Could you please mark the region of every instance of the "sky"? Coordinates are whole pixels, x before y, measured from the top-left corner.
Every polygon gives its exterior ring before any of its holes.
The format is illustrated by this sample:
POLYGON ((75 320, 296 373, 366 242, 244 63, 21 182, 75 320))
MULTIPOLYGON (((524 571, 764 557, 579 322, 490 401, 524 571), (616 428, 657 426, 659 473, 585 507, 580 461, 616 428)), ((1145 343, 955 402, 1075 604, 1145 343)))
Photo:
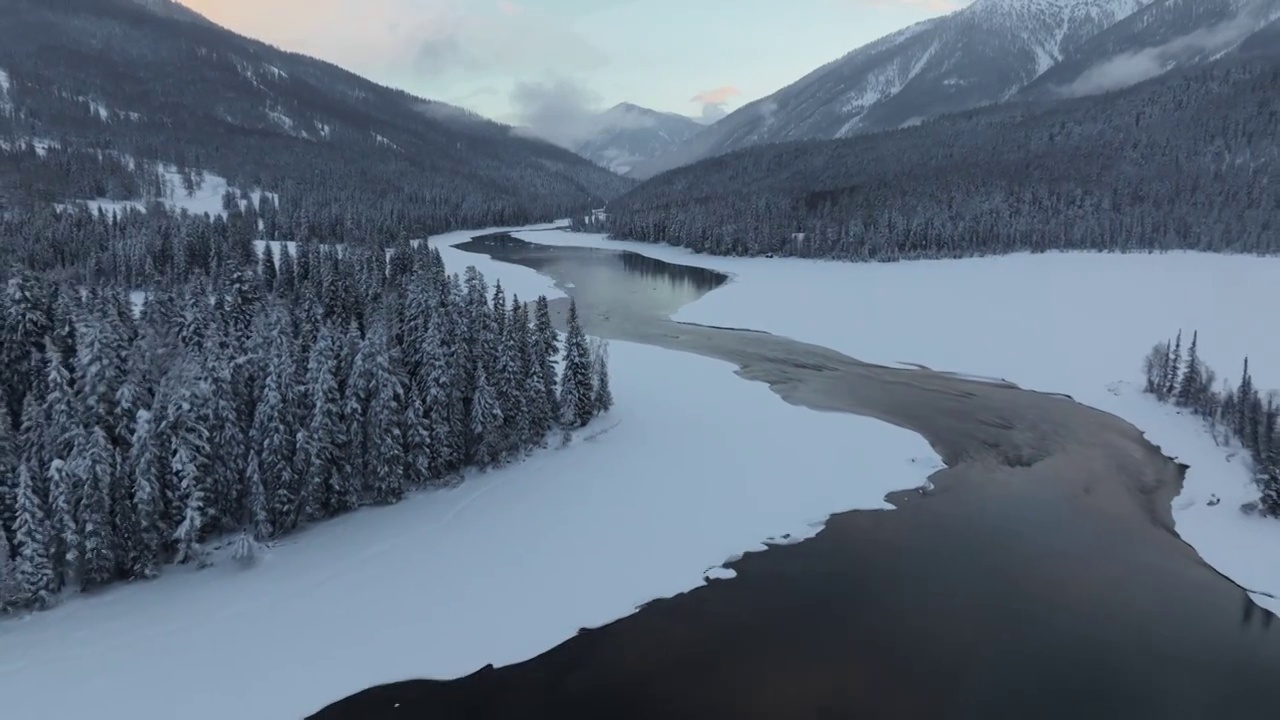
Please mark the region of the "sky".
POLYGON ((558 102, 598 110, 626 101, 655 109, 712 120, 744 103, 769 94, 859 46, 912 23, 956 9, 964 0, 179 0, 210 19, 240 33, 291 50, 319 57, 380 82, 426 97, 460 105, 502 122, 522 125, 524 118, 558 102))

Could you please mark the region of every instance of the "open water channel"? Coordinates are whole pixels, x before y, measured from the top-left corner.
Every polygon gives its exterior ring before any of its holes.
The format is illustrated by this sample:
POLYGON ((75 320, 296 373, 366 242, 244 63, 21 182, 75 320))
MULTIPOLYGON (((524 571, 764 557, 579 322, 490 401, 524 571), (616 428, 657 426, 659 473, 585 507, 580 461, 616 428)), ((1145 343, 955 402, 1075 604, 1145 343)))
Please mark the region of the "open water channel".
MULTIPOLYGON (((767 383, 784 401, 818 410, 858 413, 913 430, 928 439, 948 467, 932 475, 933 491, 893 493, 894 511, 855 511, 834 515, 816 538, 747 555, 730 565, 737 576, 651 603, 629 617, 586 631, 531 660, 453 680, 416 680, 371 688, 327 707, 314 718, 514 719, 837 718, 1214 718, 1271 718, 1280 713, 1280 624, 1234 583, 1208 566, 1174 531, 1170 503, 1179 491, 1183 471, 1126 422, 1066 398, 922 369, 896 369, 867 364, 828 349, 756 331, 672 322, 675 311, 728 281, 719 273, 622 251, 538 245, 499 235, 478 238, 458 247, 544 272, 575 299, 587 333, 693 353, 734 363, 743 379, 767 383)), ((849 482, 858 482, 858 458, 850 457, 849 482)), ((567 300, 551 302, 561 321, 567 300)))

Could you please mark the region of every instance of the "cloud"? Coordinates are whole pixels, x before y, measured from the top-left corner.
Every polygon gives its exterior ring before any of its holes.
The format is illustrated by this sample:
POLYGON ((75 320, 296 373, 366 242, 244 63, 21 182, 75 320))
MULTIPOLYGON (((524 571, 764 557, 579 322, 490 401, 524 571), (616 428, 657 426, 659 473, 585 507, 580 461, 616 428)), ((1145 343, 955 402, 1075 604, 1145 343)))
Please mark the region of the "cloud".
POLYGON ((1255 12, 1245 12, 1239 16, 1175 39, 1163 45, 1120 54, 1107 59, 1087 69, 1071 83, 1055 88, 1058 94, 1065 97, 1076 97, 1102 93, 1122 89, 1157 76, 1179 63, 1201 56, 1218 54, 1235 46, 1260 25, 1259 15, 1255 12))
POLYGON ((570 71, 582 67, 597 67, 608 62, 608 55, 589 39, 531 4, 510 0, 183 0, 188 6, 219 24, 288 49, 321 57, 363 74, 417 75, 415 84, 429 88, 433 83, 479 75, 521 76, 570 71))
POLYGON ((725 116, 727 112, 725 105, 735 98, 741 95, 741 91, 737 87, 730 85, 726 85, 709 90, 701 91, 692 97, 690 101, 701 105, 700 119, 705 125, 714 122, 725 116))
POLYGON ((514 114, 513 120, 521 133, 540 138, 573 150, 607 129, 625 129, 652 126, 651 117, 624 104, 602 112, 599 95, 581 83, 571 79, 562 77, 543 82, 524 81, 515 84, 509 98, 514 114))

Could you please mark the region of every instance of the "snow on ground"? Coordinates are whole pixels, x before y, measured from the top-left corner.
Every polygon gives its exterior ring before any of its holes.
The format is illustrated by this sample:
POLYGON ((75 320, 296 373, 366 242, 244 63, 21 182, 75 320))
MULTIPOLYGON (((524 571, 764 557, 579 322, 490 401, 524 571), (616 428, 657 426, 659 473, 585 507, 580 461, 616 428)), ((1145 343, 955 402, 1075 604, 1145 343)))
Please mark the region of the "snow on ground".
MULTIPOLYGON (((1280 596, 1280 521, 1243 517, 1238 506, 1258 496, 1239 448, 1219 448, 1198 420, 1182 415, 1140 393, 1141 360, 1155 343, 1185 330, 1184 349, 1192 330, 1198 330, 1200 356, 1224 378, 1236 385, 1246 354, 1257 387, 1280 390, 1280 336, 1260 331, 1247 309, 1274 304, 1274 288, 1280 285, 1280 258, 1186 253, 1116 255, 1069 253, 877 264, 861 264, 785 258, 727 258, 695 254, 683 248, 607 240, 601 235, 559 232, 515 233, 530 242, 628 249, 660 259, 713 268, 733 275, 733 281, 677 313, 676 320, 762 330, 830 347, 866 361, 889 365, 917 363, 937 369, 988 378, 1005 378, 1030 389, 1063 393, 1132 422, 1168 455, 1190 465, 1183 493, 1173 505, 1178 532, 1211 564, 1245 587, 1280 596), (1214 495, 1222 502, 1207 506, 1214 495)), ((1257 596, 1258 602, 1280 612, 1280 600, 1257 596)))
POLYGON ((359 511, 290 537, 259 566, 244 571, 228 563, 201 572, 175 568, 156 581, 112 588, 93 596, 73 599, 55 610, 0 623, 0 697, 5 717, 42 720, 88 716, 108 702, 113 717, 201 720, 296 718, 366 686, 412 677, 451 677, 532 657, 585 628, 628 615, 639 603, 697 587, 706 575, 727 577, 720 563, 785 532, 809 537, 830 513, 846 508, 883 508, 888 491, 920 485, 939 461, 920 436, 875 421, 850 415, 811 412, 779 401, 765 385, 741 381, 724 362, 617 341, 610 346, 616 409, 583 432, 588 435, 567 448, 543 451, 521 464, 470 478, 457 489, 416 494, 397 506, 359 511), (75 692, 49 692, 64 685, 74 677, 75 692))
MULTIPOLYGON (((183 187, 181 176, 175 167, 167 165, 160 171, 165 194, 161 201, 172 210, 185 210, 193 215, 208 214, 212 216, 225 215, 222 205, 222 198, 229 186, 228 182, 225 178, 208 172, 204 173, 203 182, 190 196, 183 187)), ((145 210, 145 203, 140 201, 115 201, 104 199, 83 202, 93 211, 101 209, 108 213, 119 212, 131 207, 140 210, 145 210)), ((263 191, 255 190, 249 193, 255 203, 259 201, 263 191)))

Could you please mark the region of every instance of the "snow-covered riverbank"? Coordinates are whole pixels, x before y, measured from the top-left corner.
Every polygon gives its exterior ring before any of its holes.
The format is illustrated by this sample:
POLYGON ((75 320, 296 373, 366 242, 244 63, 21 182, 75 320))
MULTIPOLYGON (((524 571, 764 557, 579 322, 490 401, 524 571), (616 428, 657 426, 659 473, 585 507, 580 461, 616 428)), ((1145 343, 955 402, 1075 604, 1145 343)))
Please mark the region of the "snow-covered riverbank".
MULTIPOLYGON (((1241 361, 1247 354, 1257 387, 1280 389, 1280 346, 1273 334, 1259 333, 1240 316, 1239 309, 1270 303, 1280 279, 1280 258, 1183 253, 1126 255, 1069 253, 881 264, 858 264, 796 259, 732 258, 698 255, 681 248, 607 240, 603 236, 553 231, 515 234, 531 242, 626 249, 668 261, 707 267, 733 275, 733 281, 676 314, 677 320, 762 330, 829 347, 865 361, 884 364, 919 363, 939 370, 1008 379, 1030 389, 1063 393, 1132 422, 1169 455, 1189 465, 1184 490, 1173 506, 1178 532, 1212 565, 1245 587, 1280 596, 1280 522, 1241 515, 1239 505, 1258 496, 1239 448, 1219 447, 1199 422, 1140 393, 1140 362, 1153 344, 1182 330, 1198 330, 1201 357, 1223 377, 1238 382, 1241 361)), ((1257 602, 1280 612, 1280 600, 1257 594, 1257 602)), ((487 272, 501 265, 485 258, 487 272)))
MULTIPOLYGON (((697 587, 727 559, 788 533, 791 541, 814 534, 830 513, 853 508, 886 508, 885 493, 919 485, 940 463, 925 441, 911 432, 858 416, 815 412, 781 403, 766 386, 741 381, 724 362, 617 341, 611 345, 611 379, 617 406, 569 447, 542 451, 526 462, 470 478, 459 489, 415 495, 392 507, 364 509, 292 535, 257 567, 171 568, 157 581, 117 586, 23 618, 0 622, 0 706, 7 717, 40 720, 87 716, 107 709, 111 717, 269 720, 300 716, 369 685, 413 677, 454 677, 483 666, 525 660, 587 628, 627 615, 640 603, 697 587)), ((546 290, 547 281, 522 267, 489 265, 486 258, 445 249, 452 270, 475 264, 526 299, 546 290)))

